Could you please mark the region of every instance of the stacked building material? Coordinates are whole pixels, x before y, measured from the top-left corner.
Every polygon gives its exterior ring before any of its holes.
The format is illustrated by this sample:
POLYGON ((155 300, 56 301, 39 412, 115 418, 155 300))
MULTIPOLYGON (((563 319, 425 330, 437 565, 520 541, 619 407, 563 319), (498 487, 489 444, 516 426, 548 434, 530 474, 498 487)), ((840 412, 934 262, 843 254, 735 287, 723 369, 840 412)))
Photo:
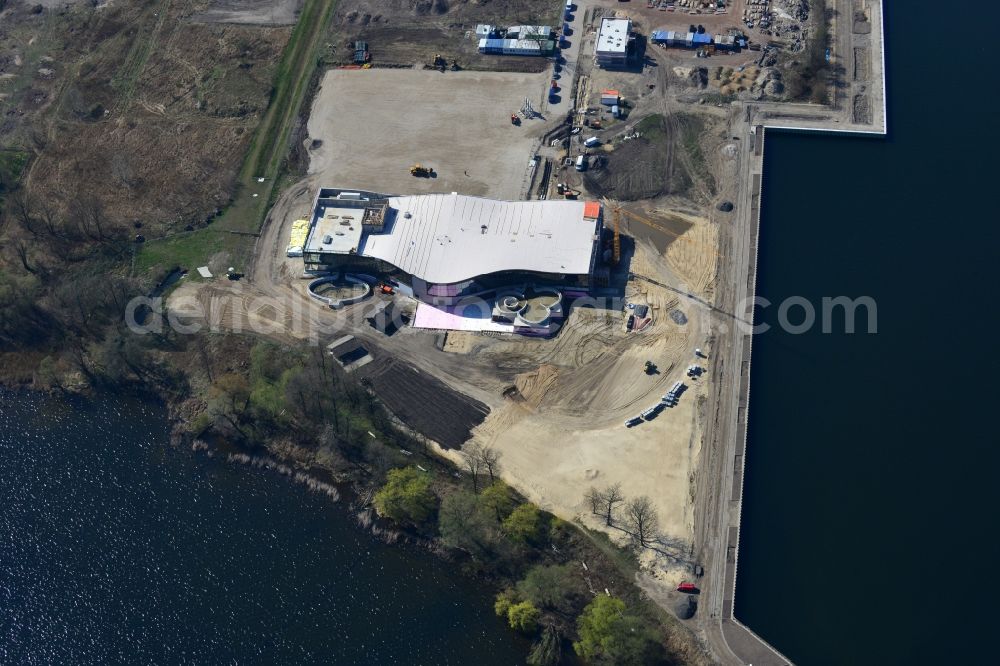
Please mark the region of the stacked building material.
POLYGON ((299 257, 303 256, 303 249, 308 236, 310 224, 309 220, 305 219, 300 219, 293 222, 287 252, 287 256, 292 257, 299 257))

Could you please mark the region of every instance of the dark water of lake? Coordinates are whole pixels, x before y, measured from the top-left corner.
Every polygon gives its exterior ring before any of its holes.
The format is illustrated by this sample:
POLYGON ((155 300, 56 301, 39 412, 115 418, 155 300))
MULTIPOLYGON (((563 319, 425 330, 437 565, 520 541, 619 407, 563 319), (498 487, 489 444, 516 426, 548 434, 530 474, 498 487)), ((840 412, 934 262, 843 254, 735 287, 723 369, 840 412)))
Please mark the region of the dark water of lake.
POLYGON ((211 459, 168 446, 168 426, 162 409, 131 399, 61 400, 0 391, 0 664, 264 663, 522 665, 528 648, 493 615, 490 590, 456 575, 449 565, 418 549, 383 545, 355 526, 345 509, 274 474, 211 459))
MULTIPOLYGON (((992 43, 942 44, 929 37, 949 25, 990 26, 1000 23, 1000 5, 980 2, 973 13, 948 16, 946 4, 929 0, 886 1, 890 111, 888 140, 768 132, 758 293, 774 302, 799 294, 818 304, 823 296, 872 296, 878 304, 878 334, 835 335, 767 333, 754 338, 747 472, 736 615, 799 664, 995 664, 997 650, 992 642, 1000 544, 996 528, 1000 438, 992 418, 997 412, 997 305, 993 302, 1000 251, 997 174, 1000 93, 992 43)), ((774 324, 778 314, 775 307, 762 310, 764 321, 774 324)))

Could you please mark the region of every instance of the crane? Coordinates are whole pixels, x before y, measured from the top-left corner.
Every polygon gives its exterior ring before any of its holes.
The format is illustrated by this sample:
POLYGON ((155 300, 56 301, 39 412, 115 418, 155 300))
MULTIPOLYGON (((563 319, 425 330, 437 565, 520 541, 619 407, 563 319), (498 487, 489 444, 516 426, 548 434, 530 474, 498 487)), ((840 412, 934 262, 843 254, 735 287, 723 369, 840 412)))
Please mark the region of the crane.
MULTIPOLYGON (((605 199, 605 204, 612 208, 614 213, 615 239, 615 263, 617 263, 619 256, 619 230, 620 224, 619 212, 631 219, 646 225, 660 232, 686 242, 702 245, 706 244, 682 235, 682 234, 664 227, 644 217, 625 209, 618 204, 605 199)), ((717 258, 723 256, 713 249, 712 252, 717 258)))
POLYGON ((620 208, 613 208, 613 264, 618 265, 620 261, 620 208))

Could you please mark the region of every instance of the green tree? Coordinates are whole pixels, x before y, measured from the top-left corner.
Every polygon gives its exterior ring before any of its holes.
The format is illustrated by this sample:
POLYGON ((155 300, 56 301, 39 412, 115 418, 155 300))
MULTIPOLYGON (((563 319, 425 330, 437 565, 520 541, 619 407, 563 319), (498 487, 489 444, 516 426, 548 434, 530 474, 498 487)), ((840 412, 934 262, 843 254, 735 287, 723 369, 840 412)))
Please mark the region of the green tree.
POLYGON ((541 612, 529 601, 525 601, 512 605, 508 608, 507 615, 509 624, 511 628, 526 634, 532 634, 536 632, 538 628, 538 622, 541 616, 541 612))
POLYGON ((538 607, 568 614, 581 606, 587 592, 580 574, 572 563, 563 565, 537 566, 529 570, 524 579, 517 584, 517 590, 523 598, 529 600, 538 607))
POLYGON ((577 620, 577 627, 580 640, 574 643, 574 650, 587 661, 596 664, 612 664, 620 666, 654 663, 660 657, 661 647, 653 630, 640 618, 626 613, 626 605, 621 599, 598 594, 587 606, 577 620))
POLYGON ((514 501, 509 487, 502 481, 497 480, 487 488, 483 490, 480 496, 480 501, 483 506, 488 508, 494 515, 498 524, 502 524, 504 519, 508 517, 513 509, 514 501))
POLYGON ((479 502, 479 498, 471 491, 461 490, 448 494, 442 501, 438 518, 438 526, 443 542, 450 547, 464 550, 475 555, 490 554, 494 552, 496 539, 496 530, 491 517, 486 515, 479 502))
POLYGON ((523 503, 517 507, 504 519, 502 524, 503 530, 508 537, 515 541, 537 544, 542 541, 544 529, 544 523, 541 513, 537 507, 530 503, 523 503))
POLYGON ((399 523, 408 522, 418 526, 427 522, 433 514, 436 506, 436 497, 431 489, 431 481, 428 475, 413 467, 391 469, 387 475, 387 482, 374 496, 373 503, 380 516, 387 517, 399 523))

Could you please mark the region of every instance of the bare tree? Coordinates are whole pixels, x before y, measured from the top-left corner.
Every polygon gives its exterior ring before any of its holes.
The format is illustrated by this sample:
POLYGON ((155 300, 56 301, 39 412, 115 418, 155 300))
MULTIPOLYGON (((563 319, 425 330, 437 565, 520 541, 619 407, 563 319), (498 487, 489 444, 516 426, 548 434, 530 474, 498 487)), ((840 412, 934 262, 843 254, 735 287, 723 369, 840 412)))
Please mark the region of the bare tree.
POLYGON ((39 232, 36 219, 33 212, 33 202, 24 192, 19 190, 12 195, 8 199, 12 216, 17 220, 22 228, 33 236, 38 236, 39 232))
POLYGON ((225 422, 230 426, 245 440, 251 440, 251 433, 245 429, 245 421, 250 405, 251 388, 245 378, 236 374, 228 374, 220 377, 212 387, 213 398, 209 401, 209 414, 218 422, 225 422))
POLYGON ((464 457, 465 466, 471 476, 473 485, 474 493, 478 494, 478 476, 482 468, 482 447, 477 443, 473 442, 464 446, 462 453, 464 457))
POLYGON ((610 526, 613 524, 614 512, 616 505, 620 503, 624 500, 624 496, 620 483, 616 483, 607 487, 601 494, 601 498, 605 514, 606 525, 610 526))
POLYGON ((19 238, 14 241, 14 249, 23 267, 28 273, 34 274, 38 271, 29 264, 29 245, 23 239, 19 238))
POLYGON ((44 229, 49 236, 56 238, 63 236, 65 231, 64 226, 54 205, 46 200, 41 203, 40 208, 40 221, 44 229))
POLYGON ((638 541, 641 546, 646 547, 655 536, 658 529, 658 515, 650 499, 646 496, 640 496, 629 501, 626 505, 626 520, 633 533, 633 537, 638 541))
POLYGON ((602 493, 592 486, 585 494, 585 499, 589 504, 591 508, 591 512, 596 515, 601 513, 601 508, 603 505, 603 500, 602 493))
POLYGON ((495 482, 496 478, 499 474, 501 469, 499 461, 502 454, 497 450, 490 446, 486 446, 481 448, 479 453, 481 465, 485 468, 489 475, 491 483, 495 482))

